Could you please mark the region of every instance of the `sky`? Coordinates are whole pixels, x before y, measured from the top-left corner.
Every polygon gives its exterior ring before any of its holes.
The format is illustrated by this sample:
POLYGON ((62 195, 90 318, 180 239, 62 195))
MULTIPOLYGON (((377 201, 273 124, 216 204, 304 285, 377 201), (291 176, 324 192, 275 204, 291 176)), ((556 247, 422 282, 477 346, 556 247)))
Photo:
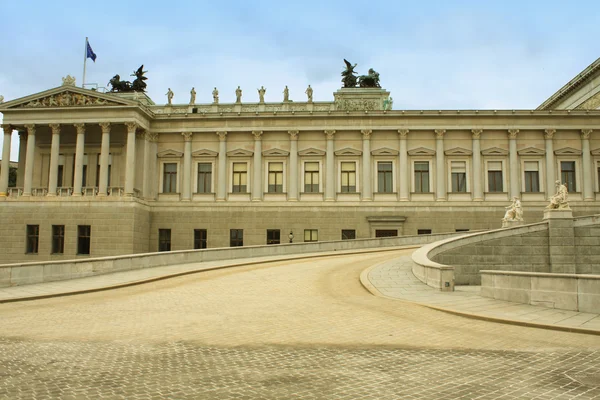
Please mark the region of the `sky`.
MULTIPOLYGON (((333 92, 340 88, 344 57, 357 65, 356 72, 365 75, 370 67, 380 73, 382 87, 391 92, 395 109, 534 109, 600 56, 600 8, 595 1, 514 0, 329 1, 215 0, 141 1, 0 0, 1 27, 0 40, 0 93, 7 101, 59 86, 62 77, 71 74, 81 86, 86 36, 97 57, 95 63, 88 59, 86 81, 104 87, 116 73, 123 79, 134 80, 129 75, 142 64, 147 72, 148 95, 158 104, 165 103, 168 87, 174 91, 174 103, 188 104, 190 88, 196 88, 196 103, 211 103, 213 87, 218 87, 221 102, 234 102, 237 85, 243 89, 243 101, 257 103, 259 87, 266 87, 265 102, 281 101, 283 88, 288 85, 292 101, 306 101, 305 89, 309 83, 314 88, 314 101, 333 101, 333 92)), ((18 136, 13 133, 11 160, 18 159, 18 136)))

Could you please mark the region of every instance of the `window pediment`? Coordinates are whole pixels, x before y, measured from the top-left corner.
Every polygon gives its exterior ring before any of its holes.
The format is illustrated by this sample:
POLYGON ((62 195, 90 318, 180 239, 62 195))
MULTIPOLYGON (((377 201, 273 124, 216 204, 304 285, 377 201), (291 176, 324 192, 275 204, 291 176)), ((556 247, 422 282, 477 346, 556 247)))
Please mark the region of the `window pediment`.
POLYGON ((178 151, 173 149, 167 149, 157 153, 157 157, 160 158, 179 158, 183 157, 183 152, 178 151))
POLYGON ((239 148, 241 149, 235 149, 228 152, 227 151, 227 156, 230 157, 246 157, 253 156, 253 151, 245 150, 247 149, 243 149, 239 148))
POLYGON ((435 150, 423 147, 420 147, 409 150, 408 151, 408 155, 413 156, 432 156, 436 154, 435 150))
POLYGON ((473 151, 460 147, 456 147, 446 150, 444 153, 449 156, 460 156, 471 155, 473 151))
POLYGON ((362 151, 355 149, 347 147, 336 151, 333 153, 337 156, 357 156, 362 155, 362 151))
POLYGON ((308 148, 298 152, 298 155, 303 156, 323 156, 327 153, 325 151, 315 148, 308 148))
POLYGON ((290 153, 287 151, 282 149, 276 148, 272 148, 274 149, 269 149, 262 152, 262 155, 265 156, 288 156, 290 153))
POLYGON ((554 151, 554 154, 557 155, 581 155, 582 153, 582 151, 574 148, 569 147, 565 147, 565 148, 558 149, 554 151))
POLYGON ((600 148, 595 148, 597 149, 591 150, 591 154, 595 156, 600 156, 600 148))
POLYGON ((503 156, 508 155, 508 150, 502 148, 496 147, 490 147, 492 148, 485 149, 481 151, 481 154, 485 156, 503 156))
POLYGON ((545 150, 540 149, 533 147, 529 147, 522 149, 517 152, 519 156, 520 155, 522 156, 525 155, 543 155, 545 154, 545 150))
POLYGON ((374 150, 371 151, 371 154, 375 156, 395 156, 399 154, 400 153, 396 150, 390 148, 384 147, 385 148, 381 148, 374 150))
POLYGON ((212 150, 206 149, 200 149, 191 153, 192 157, 214 157, 218 156, 218 152, 212 150))

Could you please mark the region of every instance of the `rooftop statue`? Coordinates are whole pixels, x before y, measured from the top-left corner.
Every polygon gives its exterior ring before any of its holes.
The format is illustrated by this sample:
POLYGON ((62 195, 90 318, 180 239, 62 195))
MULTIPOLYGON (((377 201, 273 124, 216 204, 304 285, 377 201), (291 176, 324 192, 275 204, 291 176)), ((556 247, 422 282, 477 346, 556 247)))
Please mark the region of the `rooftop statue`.
POLYGON ((236 92, 236 103, 241 103, 242 91, 239 85, 238 87, 235 92, 236 92))
POLYGON ((170 105, 172 104, 172 100, 174 96, 174 92, 170 89, 172 88, 168 88, 168 92, 165 95, 167 96, 167 100, 168 100, 167 104, 170 105))
POLYGON ((147 85, 144 81, 148 79, 143 75, 148 71, 143 71, 143 64, 130 76, 134 76, 137 78, 132 83, 128 81, 121 81, 119 74, 116 74, 108 83, 112 86, 110 92, 129 92, 138 91, 145 92, 147 85))
POLYGON ((368 71, 368 75, 363 75, 359 76, 358 81, 360 87, 363 88, 369 87, 376 88, 381 88, 379 80, 379 73, 378 73, 372 68, 371 67, 368 71))
POLYGON ((197 94, 194 87, 193 86, 190 92, 190 105, 194 105, 195 103, 196 98, 196 94, 197 94))
POLYGON ((342 83, 344 84, 343 88, 352 88, 356 87, 357 82, 357 78, 355 75, 354 69, 357 65, 358 64, 354 64, 354 66, 348 61, 345 58, 344 61, 346 65, 346 69, 341 73, 342 79, 342 83))
POLYGON ((219 93, 216 87, 215 87, 213 91, 212 90, 213 102, 214 104, 218 104, 219 100, 219 93))
POLYGON ((260 89, 257 89, 259 96, 259 101, 260 103, 264 103, 264 97, 266 90, 262 85, 260 89))
POLYGON ((308 103, 312 103, 313 101, 313 90, 309 83, 307 90, 306 88, 305 94, 307 94, 308 99, 308 103))
POLYGON ((288 102, 289 100, 289 90, 287 86, 288 85, 286 85, 283 92, 283 100, 284 102, 288 102))

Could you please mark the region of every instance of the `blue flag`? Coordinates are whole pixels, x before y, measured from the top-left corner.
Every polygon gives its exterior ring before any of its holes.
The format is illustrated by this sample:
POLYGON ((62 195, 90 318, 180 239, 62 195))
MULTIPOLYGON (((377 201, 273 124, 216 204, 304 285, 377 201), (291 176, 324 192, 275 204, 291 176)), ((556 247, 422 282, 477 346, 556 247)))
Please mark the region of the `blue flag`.
POLYGON ((90 58, 95 62, 97 56, 96 55, 93 51, 88 40, 87 45, 87 58, 90 58))

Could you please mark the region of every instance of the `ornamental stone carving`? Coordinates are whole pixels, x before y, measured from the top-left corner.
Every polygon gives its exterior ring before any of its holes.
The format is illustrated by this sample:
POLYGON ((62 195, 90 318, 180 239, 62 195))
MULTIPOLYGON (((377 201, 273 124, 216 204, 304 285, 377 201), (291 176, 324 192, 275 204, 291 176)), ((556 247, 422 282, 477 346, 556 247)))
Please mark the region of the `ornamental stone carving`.
POLYGON ((370 111, 379 109, 379 105, 377 100, 363 99, 341 99, 338 97, 335 101, 335 106, 336 110, 349 111, 364 111, 362 110, 370 111))
POLYGON ((76 78, 71 76, 72 75, 67 75, 67 76, 62 78, 62 85, 65 86, 75 86, 76 84, 76 78))
POLYGON ((90 96, 67 91, 65 92, 33 100, 27 103, 21 105, 18 107, 25 108, 59 107, 88 106, 117 106, 122 104, 102 99, 98 97, 90 96))
POLYGON ((219 136, 219 140, 221 141, 225 141, 226 140, 227 132, 225 131, 220 131, 215 133, 219 136))
POLYGON ((193 133, 191 132, 184 132, 182 133, 181 133, 184 138, 184 141, 187 142, 191 141, 193 136, 193 133))
POLYGON ((125 126, 127 127, 128 132, 135 132, 137 128, 137 124, 134 122, 125 122, 125 126))
POLYGON ((369 140, 372 133, 372 130, 368 129, 366 130, 361 130, 362 135, 364 140, 369 140))
POLYGON ((297 130, 292 130, 288 131, 288 133, 290 136, 290 140, 294 141, 297 140, 298 140, 299 131, 297 130))
POLYGON ((0 95, 0 104, 4 103, 4 96, 0 95))
POLYGON ((25 127, 27 130, 27 134, 30 135, 35 135, 36 133, 36 128, 34 124, 27 124, 29 125, 25 125, 25 127))
POLYGON ((158 133, 154 132, 146 132, 146 133, 145 137, 148 142, 154 143, 158 142, 158 133))
POLYGON ((398 132, 400 139, 407 139, 408 133, 409 133, 409 129, 399 129, 398 132))
POLYGON ((444 129, 435 129, 436 139, 443 139, 443 137, 446 132, 446 130, 444 129))
POLYGON ((587 140, 591 137, 590 136, 593 131, 592 129, 585 129, 581 130, 581 139, 587 140))
POLYGON ((2 125, 2 127, 5 135, 6 134, 12 134, 12 130, 13 130, 11 125, 6 124, 2 125))
POLYGON ((473 129, 471 130, 472 134, 472 138, 475 139, 480 139, 481 135, 483 132, 483 130, 481 129, 473 129))
POLYGON ((512 221, 523 221, 523 212, 521 202, 517 197, 513 197, 511 205, 505 207, 506 211, 503 219, 502 220, 503 222, 512 221))
POLYGON ((600 108, 600 94, 596 94, 596 95, 590 98, 576 108, 576 109, 591 110, 595 110, 599 108, 600 108))
POLYGON ((103 123, 99 123, 100 128, 101 126, 102 133, 110 133, 110 123, 108 122, 101 122, 103 123))
POLYGON ((335 130, 325 130, 324 132, 326 136, 327 140, 333 140, 336 132, 335 130))
POLYGON ((252 131, 252 135, 253 135, 255 140, 261 140, 261 139, 263 132, 264 131, 252 131))
POLYGON ((547 140, 552 140, 554 135, 556 132, 556 130, 554 129, 545 129, 544 138, 547 140))
POLYGON ((546 207, 546 209, 551 210, 570 210, 570 207, 568 203, 568 191, 566 185, 557 180, 555 183, 556 187, 556 194, 551 197, 550 202, 546 207))
POLYGON ((75 129, 76 127, 77 134, 81 134, 85 133, 85 124, 83 123, 76 123, 78 124, 74 124, 75 129))
POLYGON ((51 127, 52 134, 59 134, 60 132, 60 124, 49 124, 50 129, 51 127))
POLYGON ((508 135, 509 139, 516 139, 517 137, 518 132, 519 134, 519 129, 509 129, 508 131, 508 135))

